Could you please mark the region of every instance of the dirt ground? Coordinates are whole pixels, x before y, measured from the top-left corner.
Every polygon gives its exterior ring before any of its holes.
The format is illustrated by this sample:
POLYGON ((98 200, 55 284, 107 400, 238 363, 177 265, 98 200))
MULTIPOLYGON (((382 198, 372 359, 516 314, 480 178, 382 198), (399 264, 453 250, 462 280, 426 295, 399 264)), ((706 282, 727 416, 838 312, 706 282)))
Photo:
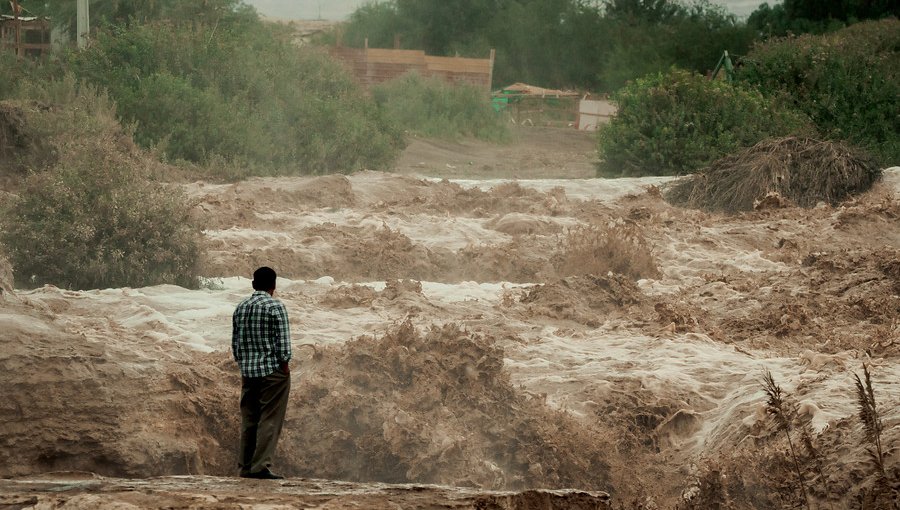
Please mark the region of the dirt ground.
POLYGON ((466 179, 485 179, 510 178, 523 179, 588 178, 596 176, 596 138, 593 133, 567 129, 534 127, 513 129, 512 141, 504 146, 472 139, 453 141, 413 138, 396 165, 395 172, 412 175, 466 179))
POLYGON ((189 508, 195 510, 257 509, 275 510, 310 509, 346 510, 365 508, 369 510, 395 510, 399 508, 415 510, 436 510, 440 509, 471 510, 493 509, 502 510, 597 510, 608 508, 609 496, 604 493, 580 491, 550 491, 494 492, 471 489, 416 485, 361 484, 322 480, 294 479, 287 481, 258 481, 202 476, 165 477, 137 480, 109 479, 86 473, 56 473, 26 480, 0 480, 0 507, 9 509, 40 508, 63 508, 67 510, 93 510, 104 508, 120 510, 189 508))
POLYGON ((596 180, 592 176, 593 143, 578 132, 540 130, 524 134, 510 146, 414 141, 395 172, 308 178, 257 178, 233 184, 187 183, 208 247, 200 290, 164 286, 72 292, 50 286, 0 294, 0 478, 0 508, 598 508, 596 497, 525 492, 535 488, 609 492, 613 505, 624 508, 793 508, 802 504, 786 442, 767 414, 761 376, 769 369, 796 411, 794 445, 809 445, 798 457, 814 507, 890 508, 891 489, 900 479, 900 460, 895 452, 884 457, 885 489, 870 465, 852 377, 869 366, 887 451, 900 442, 900 168, 890 169, 876 188, 837 207, 776 207, 728 217, 672 207, 661 198, 667 178, 596 180), (229 352, 231 311, 250 292, 248 276, 264 263, 280 271, 278 297, 288 305, 293 333, 295 379, 276 469, 291 477, 272 491, 234 478, 239 378, 229 352), (348 480, 353 486, 317 480, 348 480))

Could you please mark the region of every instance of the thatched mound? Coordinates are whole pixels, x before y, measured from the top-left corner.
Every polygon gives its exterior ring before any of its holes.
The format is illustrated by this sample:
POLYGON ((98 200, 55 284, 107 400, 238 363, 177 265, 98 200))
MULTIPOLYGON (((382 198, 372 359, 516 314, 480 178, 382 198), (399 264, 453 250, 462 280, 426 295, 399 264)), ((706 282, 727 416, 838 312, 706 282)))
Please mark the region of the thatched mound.
POLYGON ((765 140, 739 153, 721 158, 699 173, 677 181, 666 193, 666 199, 674 205, 729 213, 752 210, 774 194, 796 205, 809 208, 820 202, 836 205, 849 196, 869 189, 881 177, 881 170, 869 159, 843 144, 800 137, 788 137, 765 140))

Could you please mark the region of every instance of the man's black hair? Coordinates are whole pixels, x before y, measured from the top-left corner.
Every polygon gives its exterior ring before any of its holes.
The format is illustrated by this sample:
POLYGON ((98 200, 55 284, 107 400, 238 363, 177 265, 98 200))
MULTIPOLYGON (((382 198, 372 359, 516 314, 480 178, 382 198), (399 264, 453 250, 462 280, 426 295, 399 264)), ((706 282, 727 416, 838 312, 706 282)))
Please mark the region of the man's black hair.
POLYGON ((261 291, 268 291, 275 288, 276 278, 276 272, 272 269, 268 267, 261 267, 254 272, 252 284, 254 290, 261 291))

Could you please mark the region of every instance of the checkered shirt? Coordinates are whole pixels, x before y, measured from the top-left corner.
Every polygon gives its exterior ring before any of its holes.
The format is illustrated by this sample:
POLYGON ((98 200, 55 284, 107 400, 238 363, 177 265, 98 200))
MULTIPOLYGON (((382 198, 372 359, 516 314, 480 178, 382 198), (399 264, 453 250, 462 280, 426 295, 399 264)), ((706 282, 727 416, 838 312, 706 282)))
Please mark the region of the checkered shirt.
POLYGON ((238 305, 233 315, 232 349, 234 357, 240 368, 242 376, 255 378, 267 376, 275 371, 281 363, 289 362, 292 356, 290 330, 288 316, 284 305, 264 291, 257 291, 238 305))

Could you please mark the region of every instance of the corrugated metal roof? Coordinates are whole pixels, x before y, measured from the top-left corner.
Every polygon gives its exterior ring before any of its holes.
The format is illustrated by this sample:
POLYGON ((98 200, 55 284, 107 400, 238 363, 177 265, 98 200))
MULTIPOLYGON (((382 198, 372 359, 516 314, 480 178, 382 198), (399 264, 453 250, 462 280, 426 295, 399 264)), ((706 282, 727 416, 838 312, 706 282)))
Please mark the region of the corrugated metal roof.
MULTIPOLYGON (((18 19, 23 22, 29 22, 39 20, 45 18, 41 18, 33 16, 19 16, 18 19)), ((0 20, 15 20, 16 18, 11 15, 0 15, 0 20)))

